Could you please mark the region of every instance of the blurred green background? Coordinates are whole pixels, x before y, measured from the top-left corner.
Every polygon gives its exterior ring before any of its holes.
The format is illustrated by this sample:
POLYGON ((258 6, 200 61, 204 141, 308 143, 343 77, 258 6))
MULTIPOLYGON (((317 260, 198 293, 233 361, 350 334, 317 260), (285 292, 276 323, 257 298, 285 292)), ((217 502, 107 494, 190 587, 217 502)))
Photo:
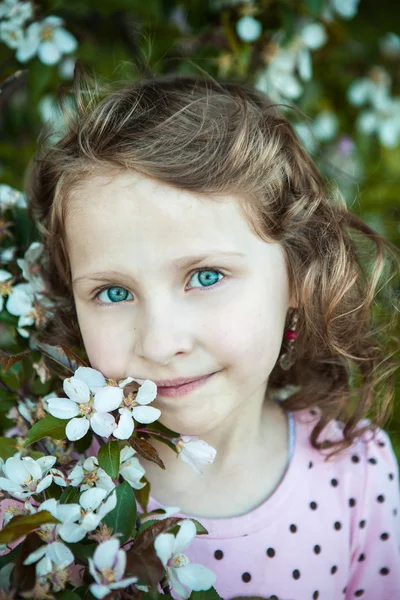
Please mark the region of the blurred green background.
MULTIPOLYGON (((99 76, 108 79, 136 79, 139 73, 197 73, 199 67, 214 76, 253 84, 277 102, 292 106, 298 110, 284 109, 307 149, 325 176, 338 185, 349 208, 398 247, 400 233, 400 12, 391 0, 257 0, 253 1, 221 0, 57 0, 31 3, 9 0, 0 2, 0 193, 0 338, 0 349, 14 353, 33 346, 35 323, 29 323, 29 309, 8 310, 7 299, 11 285, 33 283, 27 270, 23 275, 21 259, 37 235, 26 214, 22 189, 24 171, 35 150, 38 135, 45 121, 57 124, 59 116, 54 100, 58 85, 71 83, 75 61, 79 59, 99 76)), ((0 426, 4 429, 13 424, 6 416, 17 390, 20 395, 47 394, 53 386, 28 357, 0 377, 0 426)), ((398 372, 395 413, 386 427, 400 460, 400 378, 398 372)), ((395 296, 399 298, 399 281, 393 284, 395 296)), ((386 311, 395 310, 388 302, 386 311)))

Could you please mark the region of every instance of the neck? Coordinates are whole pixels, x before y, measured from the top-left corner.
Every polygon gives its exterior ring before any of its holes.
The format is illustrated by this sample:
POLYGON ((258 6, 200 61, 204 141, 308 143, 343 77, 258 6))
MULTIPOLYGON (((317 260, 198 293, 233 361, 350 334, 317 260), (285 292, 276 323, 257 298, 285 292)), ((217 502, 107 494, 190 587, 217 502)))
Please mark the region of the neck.
POLYGON ((256 405, 246 406, 246 410, 241 409, 239 415, 233 414, 216 428, 197 435, 217 450, 216 458, 211 465, 199 465, 204 475, 197 474, 190 466, 183 462, 163 443, 155 440, 151 440, 165 465, 164 471, 154 463, 140 459, 151 487, 151 496, 163 506, 179 506, 184 513, 202 516, 229 516, 243 512, 261 502, 279 478, 286 465, 288 445, 287 434, 287 420, 285 412, 280 405, 270 400, 256 405), (247 489, 249 493, 238 498, 237 489, 247 489), (265 473, 265 478, 260 478, 260 472, 265 473))

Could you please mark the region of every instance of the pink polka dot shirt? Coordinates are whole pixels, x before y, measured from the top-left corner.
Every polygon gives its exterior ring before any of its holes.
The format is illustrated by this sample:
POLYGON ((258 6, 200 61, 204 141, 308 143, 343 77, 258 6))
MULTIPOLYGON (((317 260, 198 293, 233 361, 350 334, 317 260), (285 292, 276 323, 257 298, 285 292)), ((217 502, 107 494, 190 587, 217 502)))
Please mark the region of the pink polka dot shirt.
MULTIPOLYGON (((239 596, 255 596, 277 600, 352 600, 358 598, 365 600, 400 600, 400 501, 398 464, 387 433, 379 429, 374 441, 370 431, 347 449, 326 462, 327 450, 320 451, 313 449, 309 441, 311 431, 317 419, 308 409, 294 413, 288 413, 292 444, 287 469, 275 491, 257 508, 242 516, 218 519, 197 518, 208 531, 208 535, 197 536, 192 544, 185 552, 191 561, 209 567, 217 576, 215 588, 224 600, 229 600, 239 596)), ((317 439, 341 439, 341 424, 332 421, 317 439)), ((152 510, 162 506, 152 499, 148 508, 152 510)), ((364 419, 359 426, 368 423, 364 419)))

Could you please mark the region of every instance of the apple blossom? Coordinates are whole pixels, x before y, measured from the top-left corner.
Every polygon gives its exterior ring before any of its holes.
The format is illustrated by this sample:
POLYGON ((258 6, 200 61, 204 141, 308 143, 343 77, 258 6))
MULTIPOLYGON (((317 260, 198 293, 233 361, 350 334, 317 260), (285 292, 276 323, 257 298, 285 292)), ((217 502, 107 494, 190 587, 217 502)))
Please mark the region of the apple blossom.
MULTIPOLYGON (((66 505, 69 506, 78 506, 80 509, 79 523, 71 522, 66 523, 59 528, 59 535, 65 542, 74 543, 81 541, 85 537, 87 533, 97 528, 104 516, 114 509, 117 502, 117 498, 115 490, 110 494, 104 502, 103 501, 106 497, 108 493, 105 489, 97 487, 84 491, 79 498, 79 505, 66 505)), ((78 518, 73 520, 77 522, 78 518)))
POLYGON ((0 313, 3 309, 4 303, 4 296, 10 295, 12 288, 12 282, 11 282, 13 275, 4 269, 0 269, 0 313))
POLYGON ((192 467, 200 476, 202 472, 197 463, 206 464, 210 464, 214 461, 216 454, 216 450, 204 441, 195 436, 184 435, 175 440, 176 448, 178 453, 178 457, 184 462, 192 467))
MULTIPOLYGON (((156 398, 157 392, 157 387, 155 383, 149 380, 144 380, 137 392, 136 397, 131 393, 124 395, 122 404, 124 405, 119 409, 120 417, 117 428, 113 432, 113 436, 119 439, 127 439, 132 435, 134 428, 134 420, 144 424, 148 424, 157 420, 161 416, 161 411, 157 408, 146 406, 156 398)), ((122 388, 133 381, 139 383, 143 380, 137 380, 129 376, 127 379, 119 382, 119 387, 122 388)))
POLYGON ((145 470, 139 461, 139 459, 133 454, 136 454, 135 450, 129 446, 125 446, 121 451, 120 456, 120 475, 135 489, 142 489, 147 483, 141 483, 140 480, 145 474, 145 470))
POLYGON ((47 16, 41 23, 37 22, 32 23, 27 27, 25 38, 19 46, 16 55, 18 61, 24 63, 30 59, 37 53, 41 62, 47 65, 52 65, 57 64, 63 54, 68 54, 76 50, 77 46, 77 41, 72 34, 65 30, 62 26, 64 22, 61 18, 54 16, 47 16))
POLYGON ((129 586, 137 581, 137 577, 130 577, 122 579, 126 566, 126 552, 120 549, 118 539, 111 539, 103 542, 97 547, 92 558, 88 558, 90 572, 97 583, 89 585, 90 590, 94 597, 100 599, 109 594, 112 590, 124 588, 129 586))
POLYGON ((70 419, 66 427, 66 435, 69 440, 73 441, 81 439, 91 427, 95 433, 103 437, 109 437, 117 425, 113 416, 107 412, 117 409, 122 402, 123 391, 120 387, 110 386, 100 387, 105 384, 105 379, 99 371, 86 367, 79 367, 76 371, 74 376, 64 380, 63 388, 68 398, 49 398, 48 403, 48 412, 59 419, 70 419))
MULTIPOLYGON (((60 524, 45 524, 41 526, 41 537, 45 539, 47 543, 41 546, 31 553, 28 556, 24 561, 25 566, 37 562, 35 569, 37 577, 44 576, 53 571, 53 565, 59 570, 63 569, 74 561, 74 555, 65 544, 59 541, 60 524)), ((50 498, 42 503, 38 509, 38 512, 46 510, 50 513, 63 524, 71 523, 80 518, 80 507, 76 504, 59 504, 54 498, 50 498)))
POLYGON ((86 460, 80 459, 78 462, 69 473, 68 476, 72 486, 77 487, 79 486, 79 491, 84 491, 90 489, 94 486, 102 488, 109 492, 115 488, 112 478, 99 466, 97 457, 92 456, 85 459, 86 460))
POLYGON ((30 457, 26 457, 20 458, 16 456, 8 458, 1 466, 5 477, 0 477, 0 489, 4 490, 14 497, 22 500, 27 499, 34 494, 38 494, 51 485, 53 481, 57 484, 63 486, 67 486, 61 472, 57 470, 55 474, 48 473, 56 461, 56 457, 52 456, 45 456, 35 460, 30 457))
POLYGON ((154 546, 156 553, 166 568, 169 580, 174 590, 184 599, 188 599, 192 591, 201 591, 210 589, 213 585, 216 579, 216 575, 208 568, 200 564, 190 563, 189 558, 181 552, 189 547, 195 538, 196 534, 196 528, 192 520, 186 519, 180 523, 180 529, 176 536, 169 533, 161 534, 155 539, 154 546))

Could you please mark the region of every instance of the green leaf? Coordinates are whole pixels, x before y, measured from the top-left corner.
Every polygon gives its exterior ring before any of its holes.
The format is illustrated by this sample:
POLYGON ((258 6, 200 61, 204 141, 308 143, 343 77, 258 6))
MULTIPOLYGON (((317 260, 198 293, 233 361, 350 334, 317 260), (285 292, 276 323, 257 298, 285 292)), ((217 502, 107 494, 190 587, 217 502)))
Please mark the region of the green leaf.
MULTIPOLYGON (((150 519, 141 524, 138 532, 138 536, 140 534, 148 528, 156 523, 161 522, 160 519, 150 519)), ((200 522, 192 518, 189 520, 193 521, 196 527, 196 535, 201 535, 208 534, 208 532, 204 526, 200 522)), ((180 527, 178 521, 182 520, 181 518, 177 518, 176 524, 169 528, 168 532, 176 535, 178 532, 180 527)), ((156 510, 151 513, 157 513, 161 514, 166 511, 160 511, 156 510)), ((166 521, 163 518, 162 521, 166 521)))
POLYGON ((78 489, 73 486, 69 486, 65 488, 60 496, 59 500, 60 504, 63 504, 78 503, 78 501, 80 493, 78 489))
POLYGON ((34 530, 44 523, 60 523, 49 511, 44 510, 30 515, 20 515, 13 517, 9 523, 0 531, 0 543, 9 543, 34 530))
POLYGON ((93 434, 91 430, 89 429, 87 433, 80 439, 73 442, 73 446, 75 451, 82 454, 91 446, 93 439, 93 434))
POLYGON ((321 13, 323 8, 324 2, 324 0, 305 0, 305 3, 308 9, 313 17, 318 17, 321 13))
POLYGON ((87 544, 81 543, 65 543, 68 548, 69 548, 76 558, 82 559, 87 563, 87 559, 93 557, 94 552, 97 548, 97 544, 93 543, 87 544))
POLYGON ((95 597, 92 595, 88 586, 81 586, 77 588, 76 587, 75 591, 78 595, 79 593, 79 598, 83 600, 95 600, 95 597))
POLYGON ((136 526, 136 521, 137 511, 134 493, 132 488, 128 482, 124 482, 115 488, 115 490, 117 497, 117 505, 113 510, 104 517, 103 522, 112 529, 114 533, 121 533, 124 535, 119 538, 120 544, 124 543, 132 536, 136 526))
POLYGON ((63 600, 81 600, 81 597, 76 593, 70 590, 68 590, 54 595, 55 598, 63 600))
POLYGON ((49 437, 58 440, 66 438, 65 430, 68 420, 62 419, 58 419, 51 415, 50 415, 35 423, 29 431, 24 444, 25 447, 45 437, 49 437))
MULTIPOLYGON (((189 600, 222 600, 216 590, 212 587, 211 589, 205 591, 201 591, 197 592, 193 591, 192 592, 189 598, 189 600)), ((248 600, 251 600, 251 598, 248 598, 248 600)))
POLYGON ((98 459, 99 465, 112 479, 116 479, 119 475, 120 461, 120 449, 118 441, 111 441, 100 447, 98 454, 98 459))
POLYGON ((12 438, 0 437, 0 457, 4 460, 6 460, 11 457, 17 452, 16 445, 16 439, 12 438))

